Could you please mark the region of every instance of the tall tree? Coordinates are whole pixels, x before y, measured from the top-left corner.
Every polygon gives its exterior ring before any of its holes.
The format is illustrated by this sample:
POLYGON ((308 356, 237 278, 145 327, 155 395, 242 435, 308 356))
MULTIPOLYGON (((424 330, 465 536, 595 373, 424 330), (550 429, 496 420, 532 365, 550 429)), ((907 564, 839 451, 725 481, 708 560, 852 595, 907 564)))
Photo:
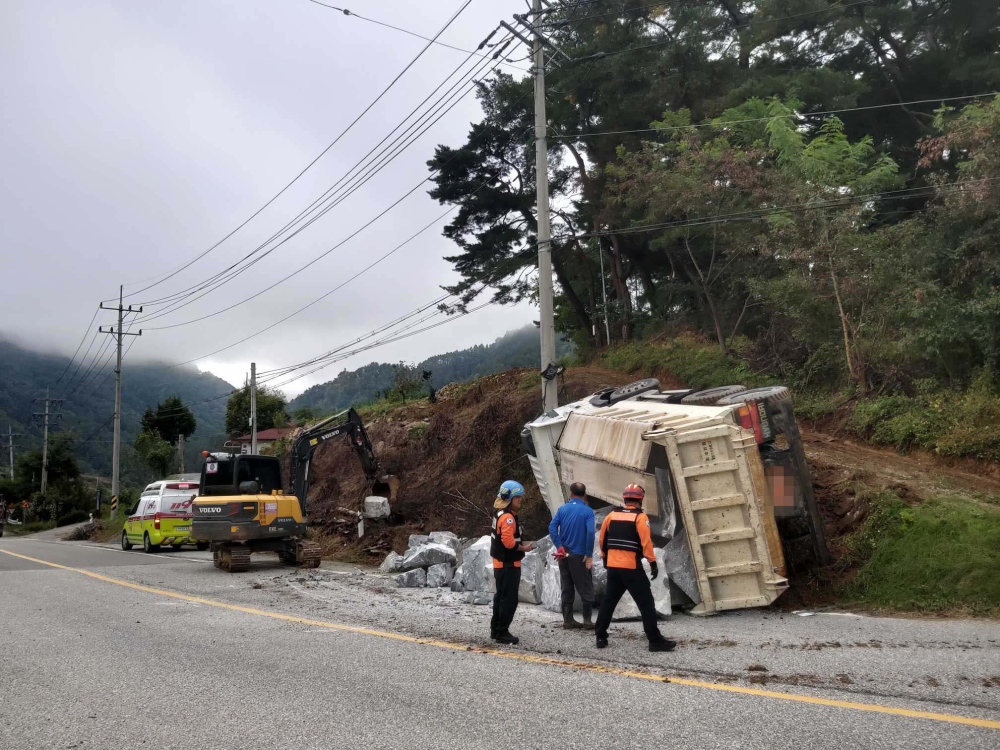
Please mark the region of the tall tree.
MULTIPOLYGON (((259 431, 276 427, 276 421, 283 420, 287 424, 288 416, 284 413, 287 400, 283 393, 266 385, 257 386, 256 400, 257 404, 257 423, 259 431)), ((233 438, 249 433, 250 424, 250 387, 247 385, 232 395, 227 402, 225 430, 233 438)))

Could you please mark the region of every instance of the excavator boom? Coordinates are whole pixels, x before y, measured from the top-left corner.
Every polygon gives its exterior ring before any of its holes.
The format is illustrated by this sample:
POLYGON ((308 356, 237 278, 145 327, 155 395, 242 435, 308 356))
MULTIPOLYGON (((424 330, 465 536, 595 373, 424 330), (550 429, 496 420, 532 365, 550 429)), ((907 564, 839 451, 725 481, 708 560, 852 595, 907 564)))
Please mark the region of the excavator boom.
POLYGON ((346 435, 352 448, 357 456, 366 477, 366 483, 372 494, 389 498, 394 502, 399 480, 391 475, 385 475, 360 416, 353 407, 340 413, 333 415, 302 432, 296 439, 292 449, 291 481, 293 494, 298 497, 305 515, 309 481, 309 470, 314 451, 325 442, 346 435))

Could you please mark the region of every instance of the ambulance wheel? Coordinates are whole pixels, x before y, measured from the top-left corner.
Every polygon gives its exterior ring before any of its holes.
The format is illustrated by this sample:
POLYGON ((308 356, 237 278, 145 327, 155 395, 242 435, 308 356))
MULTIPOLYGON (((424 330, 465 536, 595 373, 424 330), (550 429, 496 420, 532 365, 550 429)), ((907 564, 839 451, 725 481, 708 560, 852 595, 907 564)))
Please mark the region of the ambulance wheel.
POLYGON ((161 545, 156 545, 152 544, 149 536, 148 532, 144 534, 143 542, 143 546, 144 552, 149 553, 153 553, 159 551, 161 545))
POLYGON ((122 550, 127 551, 133 549, 133 544, 129 541, 127 536, 127 532, 123 530, 121 538, 121 546, 122 550))
POLYGON ((210 544, 207 542, 196 542, 196 549, 200 551, 204 551, 209 549, 210 544))

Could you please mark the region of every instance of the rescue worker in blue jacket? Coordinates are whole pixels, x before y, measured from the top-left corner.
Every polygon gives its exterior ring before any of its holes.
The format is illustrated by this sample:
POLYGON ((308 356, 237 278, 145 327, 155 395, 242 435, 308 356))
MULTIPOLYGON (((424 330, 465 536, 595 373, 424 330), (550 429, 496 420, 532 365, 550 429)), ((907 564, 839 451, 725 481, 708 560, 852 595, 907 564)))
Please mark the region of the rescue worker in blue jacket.
POLYGON ((508 632, 518 605, 518 592, 521 574, 521 561, 532 548, 532 543, 522 543, 518 515, 524 496, 524 487, 516 481, 508 480, 502 484, 494 504, 496 511, 492 521, 491 544, 496 591, 493 601, 493 614, 491 622, 491 637, 494 642, 513 645, 518 643, 519 639, 508 632))
POLYGON ((577 482, 571 485, 569 501, 557 509, 549 526, 550 537, 556 550, 552 557, 558 561, 561 581, 561 605, 565 629, 593 629, 592 615, 594 596, 592 573, 592 560, 595 532, 595 514, 586 502, 586 488, 584 484, 577 482), (575 592, 579 592, 582 602, 583 625, 573 618, 575 592))
POLYGON ((600 608, 595 629, 597 649, 608 646, 608 629, 616 607, 626 590, 639 608, 650 651, 672 651, 676 645, 674 641, 663 638, 657 626, 657 614, 651 587, 641 563, 644 558, 650 563, 652 581, 659 577, 651 537, 649 517, 641 510, 645 492, 640 485, 633 483, 626 486, 623 496, 625 507, 609 513, 602 524, 599 540, 607 576, 605 597, 600 608))

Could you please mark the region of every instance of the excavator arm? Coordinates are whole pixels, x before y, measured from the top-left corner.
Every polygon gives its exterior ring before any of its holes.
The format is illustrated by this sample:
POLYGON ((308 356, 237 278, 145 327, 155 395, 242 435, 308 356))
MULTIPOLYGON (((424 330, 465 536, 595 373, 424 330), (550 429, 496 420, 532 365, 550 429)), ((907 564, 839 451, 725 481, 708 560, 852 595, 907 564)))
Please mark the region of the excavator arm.
POLYGON ((366 482, 372 493, 394 499, 398 481, 393 475, 383 475, 381 463, 375 454, 362 420, 354 408, 331 416, 301 433, 293 445, 292 456, 291 478, 293 494, 298 498, 304 515, 309 487, 309 468, 314 451, 323 443, 346 435, 349 443, 356 455, 365 474, 366 482))

